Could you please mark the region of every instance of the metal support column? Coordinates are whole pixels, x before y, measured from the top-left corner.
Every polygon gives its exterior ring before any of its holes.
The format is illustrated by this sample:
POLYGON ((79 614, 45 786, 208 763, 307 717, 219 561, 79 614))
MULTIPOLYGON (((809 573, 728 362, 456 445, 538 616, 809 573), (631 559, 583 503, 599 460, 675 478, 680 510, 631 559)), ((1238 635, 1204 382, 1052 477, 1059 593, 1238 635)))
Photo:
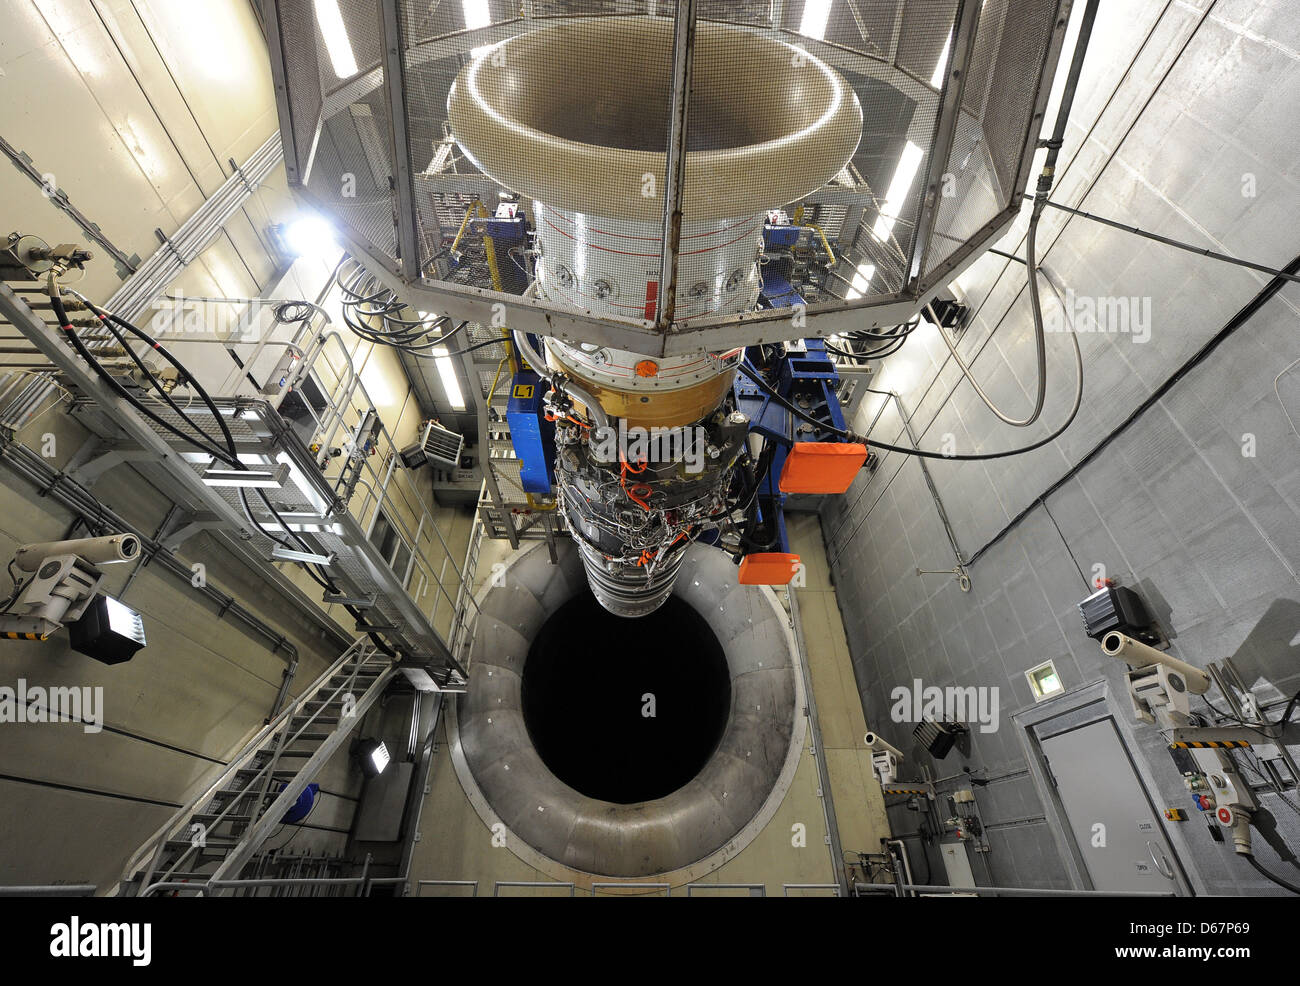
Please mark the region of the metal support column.
POLYGON ((667 154, 663 242, 658 311, 659 331, 668 332, 675 317, 679 252, 682 233, 684 192, 685 188, 689 105, 691 97, 694 53, 697 25, 697 6, 695 0, 678 0, 673 49, 673 73, 667 154))
POLYGON ((950 59, 939 112, 936 117, 935 135, 931 145, 926 182, 909 276, 914 287, 919 288, 919 282, 923 275, 933 239, 932 233, 942 201, 942 191, 962 107, 969 66, 973 58, 975 41, 982 8, 982 0, 962 0, 955 25, 950 59))
POLYGON ((397 240, 403 275, 407 280, 418 280, 421 273, 419 223, 410 164, 411 160, 408 125, 404 95, 406 90, 404 57, 398 0, 380 0, 380 9, 384 89, 389 117, 390 146, 396 207, 397 240))

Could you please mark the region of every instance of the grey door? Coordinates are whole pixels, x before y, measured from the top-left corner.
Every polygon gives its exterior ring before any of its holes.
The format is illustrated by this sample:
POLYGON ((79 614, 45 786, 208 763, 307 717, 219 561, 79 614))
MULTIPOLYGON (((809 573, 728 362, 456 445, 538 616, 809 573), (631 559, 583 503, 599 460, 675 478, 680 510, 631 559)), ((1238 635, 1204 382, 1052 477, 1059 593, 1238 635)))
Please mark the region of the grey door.
POLYGON ((1107 718, 1040 740, 1041 749, 1074 838, 1096 890, 1178 892, 1173 855, 1154 810, 1140 782, 1111 720, 1107 718))

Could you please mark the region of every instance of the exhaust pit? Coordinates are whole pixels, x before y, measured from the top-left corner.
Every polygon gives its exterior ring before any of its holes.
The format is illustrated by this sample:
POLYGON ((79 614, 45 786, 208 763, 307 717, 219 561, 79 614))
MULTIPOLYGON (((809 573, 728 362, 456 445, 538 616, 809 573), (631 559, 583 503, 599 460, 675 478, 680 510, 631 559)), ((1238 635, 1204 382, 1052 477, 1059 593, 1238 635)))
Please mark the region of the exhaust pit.
POLYGON ((725 654, 708 622, 679 597, 671 597, 654 614, 635 620, 613 615, 588 594, 579 594, 550 616, 533 642, 523 671, 521 695, 524 723, 542 761, 558 779, 588 798, 628 805, 669 796, 695 777, 714 753, 726 727, 731 703, 730 677, 725 654))
POLYGON ((697 546, 688 550, 674 592, 656 613, 633 620, 608 613, 591 594, 579 552, 571 541, 563 541, 554 567, 543 543, 517 557, 496 585, 482 591, 470 658, 470 687, 451 708, 448 722, 452 756, 461 784, 487 827, 504 825, 508 846, 528 863, 563 880, 565 869, 603 877, 696 879, 742 850, 774 813, 790 784, 803 742, 802 684, 785 612, 770 589, 736 585, 736 568, 722 553, 697 546))

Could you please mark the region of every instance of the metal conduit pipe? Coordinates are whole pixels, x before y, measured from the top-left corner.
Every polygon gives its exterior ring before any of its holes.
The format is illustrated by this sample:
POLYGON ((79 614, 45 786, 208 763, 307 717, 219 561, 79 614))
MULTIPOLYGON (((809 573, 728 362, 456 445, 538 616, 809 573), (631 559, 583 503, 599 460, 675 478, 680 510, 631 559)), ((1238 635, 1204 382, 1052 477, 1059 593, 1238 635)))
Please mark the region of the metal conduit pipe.
MULTIPOLYGON (((524 333, 513 331, 512 336, 515 345, 528 367, 544 381, 554 386, 554 373, 549 367, 546 358, 530 345, 524 333)), ((564 392, 585 406, 598 427, 609 427, 609 418, 597 399, 590 393, 570 379, 566 379, 561 386, 564 392)))
MULTIPOLYGON (((469 690, 448 704, 448 736, 457 777, 486 826, 506 825, 512 851, 551 878, 570 882, 577 873, 612 878, 660 877, 675 886, 694 881, 736 855, 771 820, 789 788, 803 748, 807 722, 798 650, 786 615, 770 588, 736 585, 734 565, 719 551, 695 546, 687 554, 671 599, 660 613, 633 621, 606 614, 591 597, 577 546, 568 539, 559 545, 559 563, 552 566, 545 543, 517 556, 495 584, 483 587, 471 642, 469 690), (588 701, 564 695, 645 659, 628 637, 653 638, 649 666, 670 662, 677 647, 687 668, 717 659, 720 673, 701 688, 719 693, 718 728, 711 745, 698 750, 699 772, 664 779, 655 796, 636 801, 639 771, 653 772, 655 759, 677 761, 685 749, 669 749, 694 720, 685 714, 678 723, 644 727, 643 691, 657 691, 659 717, 666 718, 682 696, 669 695, 670 686, 642 688, 638 671, 632 689, 616 683, 601 713, 614 709, 614 716, 574 723, 563 703, 588 701), (606 647, 588 648, 572 606, 606 620, 597 632, 609 635, 606 647), (621 743, 623 716, 635 721, 629 731, 658 730, 639 752, 621 743), (557 770, 578 786, 615 780, 622 795, 588 796, 558 777, 557 770), (590 653, 609 673, 579 674, 568 656, 590 653), (556 653, 562 658, 553 666, 557 703, 549 700, 538 677, 556 653), (569 771, 575 761, 581 770, 596 761, 608 774, 576 780, 569 771), (688 617, 698 629, 668 643, 666 635, 688 617), (565 722, 560 761, 548 716, 565 722), (619 749, 613 760, 600 758, 611 746, 619 749), (624 692, 638 701, 623 709, 624 692)), ((694 679, 684 687, 701 690, 694 679)))

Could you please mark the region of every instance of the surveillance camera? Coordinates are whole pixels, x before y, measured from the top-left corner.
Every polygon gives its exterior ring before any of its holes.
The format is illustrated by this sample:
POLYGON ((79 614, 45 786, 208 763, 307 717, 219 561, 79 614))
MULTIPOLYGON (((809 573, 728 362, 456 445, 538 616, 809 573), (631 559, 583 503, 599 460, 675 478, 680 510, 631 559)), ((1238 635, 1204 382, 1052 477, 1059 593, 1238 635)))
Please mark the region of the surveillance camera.
POLYGON ((132 561, 140 556, 140 541, 134 534, 125 533, 101 537, 29 544, 19 548, 14 557, 13 564, 29 577, 13 590, 15 596, 0 615, 0 634, 11 638, 43 640, 65 624, 78 620, 95 597, 104 577, 98 566, 132 561))
POLYGON ((60 556, 72 555, 93 566, 131 561, 138 557, 140 552, 140 540, 133 534, 126 533, 102 537, 30 544, 20 547, 15 554, 14 561, 18 568, 27 573, 37 572, 45 559, 60 556))

